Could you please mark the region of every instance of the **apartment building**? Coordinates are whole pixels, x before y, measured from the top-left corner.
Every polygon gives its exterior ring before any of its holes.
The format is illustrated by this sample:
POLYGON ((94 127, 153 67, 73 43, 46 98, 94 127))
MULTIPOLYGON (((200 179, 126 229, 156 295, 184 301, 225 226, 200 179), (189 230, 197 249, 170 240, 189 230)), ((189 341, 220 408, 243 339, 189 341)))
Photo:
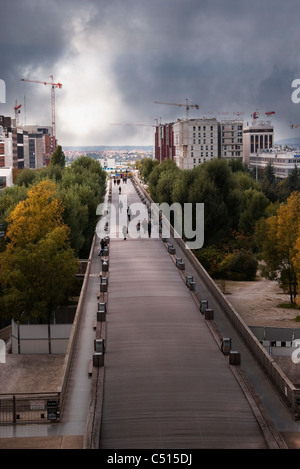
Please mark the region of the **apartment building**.
POLYGON ((224 120, 220 122, 221 130, 221 140, 220 157, 229 159, 234 158, 243 158, 243 120, 224 120))
POLYGON ((177 122, 165 124, 160 124, 156 126, 155 137, 155 144, 154 157, 160 162, 167 158, 174 160, 179 168, 184 169, 191 169, 214 158, 242 158, 245 164, 250 168, 250 161, 253 162, 255 157, 260 153, 270 150, 274 144, 274 127, 270 121, 259 120, 244 124, 243 120, 237 119, 230 119, 218 121, 216 118, 203 118, 201 119, 177 120, 177 122))
POLYGON ((28 134, 28 143, 29 147, 28 156, 28 164, 25 166, 32 169, 39 169, 43 167, 48 163, 50 159, 51 149, 51 127, 42 127, 35 125, 26 125, 22 127, 28 134))
POLYGON ((49 163, 51 152, 51 143, 52 129, 51 127, 31 126, 16 126, 15 119, 9 118, 11 117, 0 116, 0 167, 10 168, 11 167, 21 169, 25 168, 38 169, 49 163))
POLYGON ((168 158, 173 160, 175 153, 174 142, 173 123, 168 123, 164 124, 159 124, 156 128, 154 139, 155 143, 154 144, 154 157, 161 163, 164 159, 168 158))
POLYGON ((154 156, 160 163, 166 158, 173 159, 179 168, 184 169, 191 169, 200 164, 213 158, 218 158, 220 155, 220 130, 218 121, 214 118, 210 119, 199 119, 179 120, 175 123, 161 124, 156 127, 155 140, 155 149, 154 156))

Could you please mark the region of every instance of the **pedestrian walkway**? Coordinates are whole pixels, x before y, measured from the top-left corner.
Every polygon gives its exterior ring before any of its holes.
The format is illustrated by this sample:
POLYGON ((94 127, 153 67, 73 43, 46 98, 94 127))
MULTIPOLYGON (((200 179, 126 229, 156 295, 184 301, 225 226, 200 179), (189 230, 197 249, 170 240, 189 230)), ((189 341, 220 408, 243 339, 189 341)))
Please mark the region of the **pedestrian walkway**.
MULTIPOLYGON (((228 356, 223 355, 164 244, 160 238, 146 238, 132 239, 110 239, 108 307, 106 334, 105 375, 100 444, 100 449, 157 448, 196 448, 200 449, 221 448, 268 448, 260 427, 246 397, 234 375, 228 361, 228 356)), ((135 201, 132 186, 129 182, 126 188, 131 201, 135 201)), ((117 193, 113 190, 113 202, 117 203, 117 193)))

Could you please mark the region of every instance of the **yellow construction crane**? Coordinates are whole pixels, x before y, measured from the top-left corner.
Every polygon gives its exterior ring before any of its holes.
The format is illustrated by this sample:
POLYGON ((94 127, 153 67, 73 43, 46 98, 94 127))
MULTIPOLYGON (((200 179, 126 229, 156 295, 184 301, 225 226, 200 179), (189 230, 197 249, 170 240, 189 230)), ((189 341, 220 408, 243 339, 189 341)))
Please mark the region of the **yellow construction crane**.
POLYGON ((155 101, 154 103, 159 104, 174 105, 182 107, 182 106, 186 107, 186 120, 190 119, 189 118, 189 109, 193 107, 197 109, 199 109, 199 105, 195 104, 190 104, 189 105, 188 100, 186 97, 186 102, 185 104, 169 103, 155 101))

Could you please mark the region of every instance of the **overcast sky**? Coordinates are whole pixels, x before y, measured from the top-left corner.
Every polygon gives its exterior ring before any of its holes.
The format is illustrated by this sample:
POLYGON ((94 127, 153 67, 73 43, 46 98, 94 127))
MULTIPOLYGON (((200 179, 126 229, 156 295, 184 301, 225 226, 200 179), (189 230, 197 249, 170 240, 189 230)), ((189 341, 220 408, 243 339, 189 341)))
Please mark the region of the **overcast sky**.
POLYGON ((163 123, 175 121, 186 116, 185 106, 155 104, 155 101, 180 104, 198 104, 200 109, 190 108, 190 118, 214 116, 220 119, 228 112, 227 118, 242 112, 245 123, 251 120, 251 114, 256 111, 264 118, 266 112, 274 111, 275 139, 300 137, 300 128, 290 129, 290 121, 300 125, 300 105, 292 102, 292 81, 300 76, 300 0, 65 0, 0 0, 0 78, 6 83, 6 104, 0 104, 0 114, 14 116, 15 101, 22 105, 19 121, 28 124, 51 125, 51 86, 19 81, 21 78, 51 82, 51 75, 64 86, 55 91, 56 117, 56 134, 60 145, 151 145, 153 141, 153 127, 157 119, 163 123))

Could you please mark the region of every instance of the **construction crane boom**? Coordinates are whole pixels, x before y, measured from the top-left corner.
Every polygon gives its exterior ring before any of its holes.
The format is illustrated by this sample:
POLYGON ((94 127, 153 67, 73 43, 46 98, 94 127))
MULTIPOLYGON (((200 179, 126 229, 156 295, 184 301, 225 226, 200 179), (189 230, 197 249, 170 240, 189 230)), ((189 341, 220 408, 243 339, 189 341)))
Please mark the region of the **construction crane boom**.
POLYGON ((184 106, 186 109, 186 120, 190 119, 189 118, 189 109, 193 107, 197 109, 199 109, 199 105, 195 104, 190 104, 189 105, 188 100, 186 97, 186 102, 185 104, 169 103, 156 101, 153 103, 160 104, 173 105, 177 106, 182 107, 184 106))
POLYGON ((62 84, 60 82, 56 83, 53 81, 53 77, 51 74, 50 79, 51 77, 51 82, 35 80, 27 79, 23 78, 19 80, 21 81, 35 83, 46 85, 51 85, 51 102, 52 122, 52 151, 54 151, 56 147, 56 132, 55 111, 55 89, 57 88, 61 89, 62 88, 62 84))

